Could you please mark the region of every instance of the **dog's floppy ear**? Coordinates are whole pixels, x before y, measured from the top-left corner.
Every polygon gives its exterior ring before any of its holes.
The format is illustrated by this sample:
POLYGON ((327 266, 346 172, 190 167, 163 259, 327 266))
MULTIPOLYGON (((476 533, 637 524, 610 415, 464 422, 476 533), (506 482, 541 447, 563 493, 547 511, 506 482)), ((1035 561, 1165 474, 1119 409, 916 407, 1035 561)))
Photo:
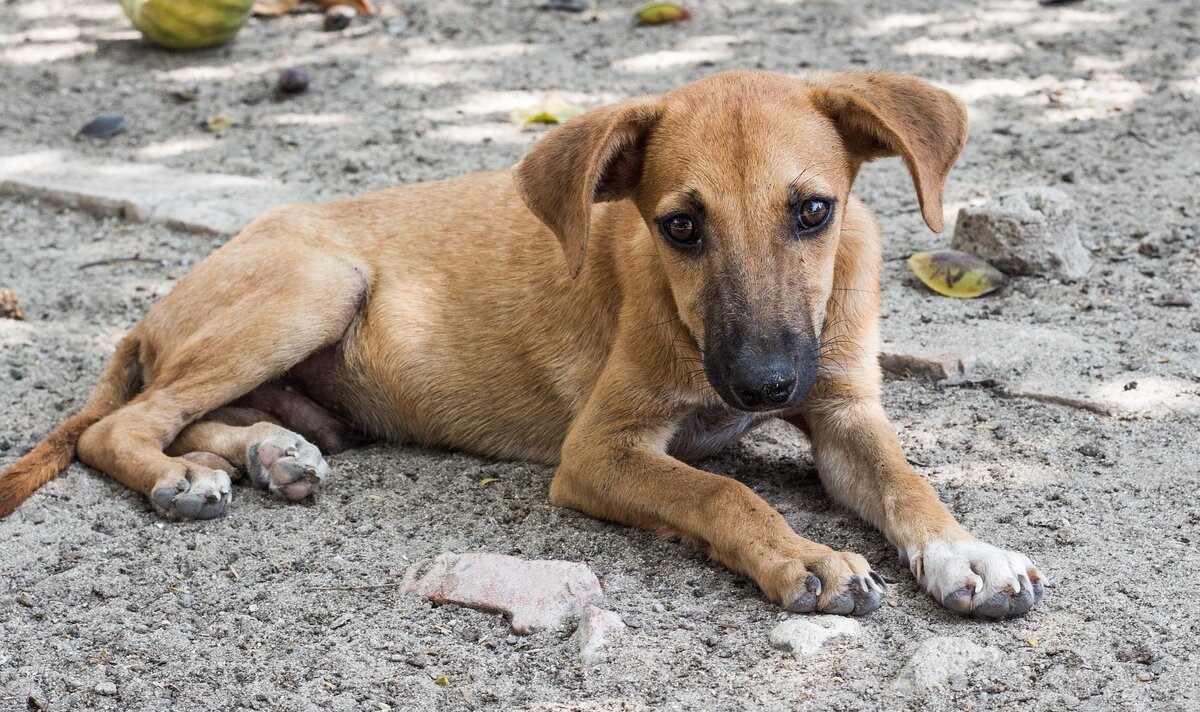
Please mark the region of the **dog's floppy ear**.
POLYGON ((937 233, 943 230, 943 190, 948 173, 963 149, 967 136, 967 115, 964 104, 952 94, 915 77, 883 72, 850 72, 813 75, 805 80, 816 107, 834 121, 852 155, 862 162, 885 156, 902 156, 914 182, 923 216, 929 227, 937 233))
POLYGON ((518 191, 530 211, 551 229, 558 238, 573 276, 579 276, 585 260, 592 203, 616 200, 629 196, 640 178, 646 136, 660 114, 657 99, 641 98, 598 108, 570 120, 541 139, 514 169, 514 179, 518 191))

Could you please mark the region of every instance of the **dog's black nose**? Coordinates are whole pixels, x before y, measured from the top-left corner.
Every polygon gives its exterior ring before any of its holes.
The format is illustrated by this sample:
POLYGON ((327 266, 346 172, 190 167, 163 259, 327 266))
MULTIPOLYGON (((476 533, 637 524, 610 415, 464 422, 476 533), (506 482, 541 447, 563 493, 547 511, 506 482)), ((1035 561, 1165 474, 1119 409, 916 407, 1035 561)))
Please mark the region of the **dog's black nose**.
POLYGON ((794 393, 796 382, 795 370, 788 361, 781 359, 773 359, 747 370, 738 381, 733 389, 741 407, 748 410, 778 407, 788 402, 794 393))

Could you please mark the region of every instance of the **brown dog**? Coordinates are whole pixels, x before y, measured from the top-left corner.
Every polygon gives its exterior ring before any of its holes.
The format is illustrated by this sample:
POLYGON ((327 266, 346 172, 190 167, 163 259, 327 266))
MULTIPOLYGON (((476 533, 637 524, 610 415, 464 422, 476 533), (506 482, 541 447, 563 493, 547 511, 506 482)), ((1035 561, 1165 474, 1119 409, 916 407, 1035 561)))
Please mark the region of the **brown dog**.
POLYGON ((1026 556, 981 543, 963 529, 908 464, 880 403, 877 312, 881 238, 874 217, 849 192, 862 163, 899 154, 909 168, 926 223, 942 229, 942 186, 966 139, 966 111, 955 97, 915 78, 881 73, 814 74, 803 79, 740 71, 713 76, 660 97, 639 98, 591 111, 545 136, 514 169, 394 189, 334 203, 273 209, 198 266, 125 337, 87 405, 0 477, 0 516, 70 463, 72 455, 143 494, 163 513, 178 518, 211 518, 227 512, 231 476, 243 471, 257 484, 294 501, 313 492, 330 471, 313 441, 327 452, 347 446, 347 424, 370 437, 557 464, 550 501, 597 517, 662 532, 708 547, 712 557, 753 579, 769 598, 791 611, 863 614, 880 606, 885 585, 862 557, 805 540, 746 485, 684 464, 719 450, 771 417, 783 418, 808 435, 821 480, 834 498, 883 531, 929 593, 952 610, 993 618, 1026 613, 1042 595, 1042 576, 1026 556))

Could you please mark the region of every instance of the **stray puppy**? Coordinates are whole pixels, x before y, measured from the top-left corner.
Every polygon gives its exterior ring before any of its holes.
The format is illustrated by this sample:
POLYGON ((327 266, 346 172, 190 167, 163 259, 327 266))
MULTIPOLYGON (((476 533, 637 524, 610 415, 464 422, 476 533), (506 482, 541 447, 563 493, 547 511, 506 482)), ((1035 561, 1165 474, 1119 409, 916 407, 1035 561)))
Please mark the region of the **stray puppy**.
POLYGON ((821 479, 832 497, 884 532, 926 591, 951 610, 992 619, 1024 614, 1043 596, 1043 577, 1026 556, 980 542, 962 528, 908 463, 880 403, 877 315, 881 236, 873 216, 849 191, 862 163, 898 154, 908 166, 926 223, 941 231, 943 185, 966 140, 966 112, 957 98, 916 78, 884 73, 816 73, 800 79, 754 71, 715 75, 666 94, 597 108, 551 132, 513 169, 397 188, 324 205, 290 206, 269 211, 199 265, 125 337, 87 404, 0 477, 0 517, 67 466, 74 456, 145 495, 161 513, 180 519, 211 519, 228 511, 231 477, 241 475, 291 501, 308 497, 330 474, 322 455, 353 444, 354 435, 468 451, 491 457, 557 463, 550 501, 599 518, 663 532, 706 547, 712 557, 753 579, 771 600, 791 611, 862 615, 879 607, 886 587, 862 556, 806 540, 746 485, 684 464, 716 452, 770 418, 783 418, 808 436, 821 479))

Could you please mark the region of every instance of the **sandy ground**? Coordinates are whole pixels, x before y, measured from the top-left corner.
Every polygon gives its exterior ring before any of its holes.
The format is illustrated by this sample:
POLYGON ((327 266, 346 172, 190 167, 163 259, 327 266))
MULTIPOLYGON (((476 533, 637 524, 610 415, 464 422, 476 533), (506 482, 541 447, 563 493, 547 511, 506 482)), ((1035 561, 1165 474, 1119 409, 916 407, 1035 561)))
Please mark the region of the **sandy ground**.
MULTIPOLYGON (((966 524, 990 542, 1033 554, 1055 582, 1042 606, 1024 619, 992 624, 959 619, 924 598, 883 539, 824 498, 802 439, 780 427, 761 431, 705 467, 744 479, 813 539, 862 553, 895 583, 887 606, 863 620, 864 634, 799 662, 767 645, 769 629, 785 617, 745 581, 682 546, 547 505, 548 468, 382 444, 332 459, 337 479, 317 502, 293 507, 239 487, 230 517, 204 523, 164 523, 142 499, 77 464, 0 525, 0 709, 26 709, 30 697, 55 709, 785 709, 1196 708, 1200 599, 1192 585, 1200 568, 1200 418, 1159 409, 1124 418, 1001 396, 990 389, 892 379, 884 398, 909 454, 966 524), (322 588, 394 583, 410 562, 448 550, 586 561, 605 584, 609 605, 631 623, 610 664, 584 671, 562 631, 515 637, 500 616, 430 603, 385 587, 347 591, 322 588), (998 661, 971 667, 946 687, 908 694, 892 685, 917 643, 936 635, 960 637, 1002 651, 998 661)), ((1152 303, 1164 291, 1193 294, 1200 275, 1200 20, 1196 4, 1096 0, 1045 8, 1029 0, 928 3, 911 0, 696 2, 694 22, 676 27, 635 28, 627 4, 601 1, 599 13, 543 12, 531 1, 431 3, 381 1, 383 13, 339 35, 321 33, 317 14, 252 22, 229 48, 183 55, 148 48, 130 34, 115 1, 10 0, 0 8, 0 150, 68 147, 95 156, 280 179, 325 197, 510 165, 539 134, 511 126, 506 114, 554 90, 586 105, 670 87, 721 69, 881 68, 917 73, 957 91, 971 103, 971 144, 949 182, 946 213, 1008 187, 1055 184, 1075 197, 1082 234, 1097 263, 1090 276, 1072 285, 1032 277, 994 298, 966 303, 932 296, 912 283, 902 258, 950 240, 923 230, 907 176, 897 160, 867 168, 857 189, 886 225, 884 331, 889 340, 940 344, 965 333, 980 356, 1021 353, 1023 368, 1086 386, 1152 379, 1200 388, 1200 305, 1169 309, 1152 303), (268 96, 277 69, 304 64, 315 78, 309 94, 281 103, 268 96), (77 142, 73 131, 105 110, 124 113, 131 130, 106 142, 77 142), (218 136, 199 125, 217 112, 238 122, 218 136), (1056 335, 1083 346, 1068 359, 1039 334, 1056 335), (171 95, 186 87, 200 90, 191 104, 171 95)), ((0 465, 10 462, 83 401, 117 337, 220 241, 0 197, 0 285, 19 292, 29 320, 0 322, 0 465), (136 256, 144 261, 80 268, 89 261, 136 256)))

